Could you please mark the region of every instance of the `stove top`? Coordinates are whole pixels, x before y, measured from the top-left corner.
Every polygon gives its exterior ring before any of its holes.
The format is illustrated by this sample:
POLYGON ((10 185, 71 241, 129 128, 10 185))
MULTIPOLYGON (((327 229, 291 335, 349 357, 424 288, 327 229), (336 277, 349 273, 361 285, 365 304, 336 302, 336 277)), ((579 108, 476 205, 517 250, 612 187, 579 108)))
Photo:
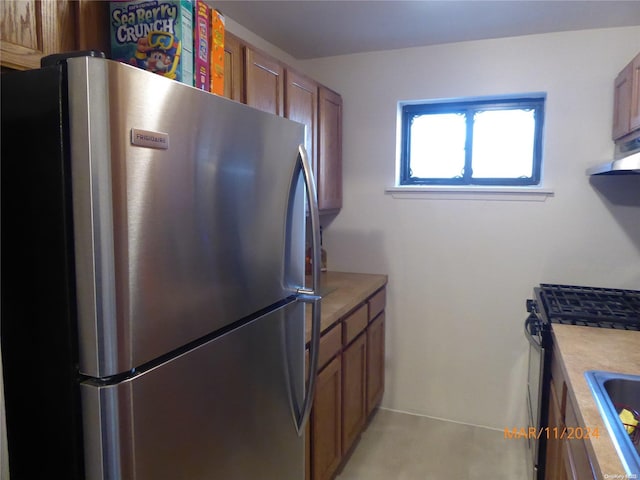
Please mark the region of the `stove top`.
POLYGON ((557 323, 631 330, 640 331, 640 291, 591 287, 572 286, 568 285, 542 284, 537 290, 544 314, 550 322, 557 323))

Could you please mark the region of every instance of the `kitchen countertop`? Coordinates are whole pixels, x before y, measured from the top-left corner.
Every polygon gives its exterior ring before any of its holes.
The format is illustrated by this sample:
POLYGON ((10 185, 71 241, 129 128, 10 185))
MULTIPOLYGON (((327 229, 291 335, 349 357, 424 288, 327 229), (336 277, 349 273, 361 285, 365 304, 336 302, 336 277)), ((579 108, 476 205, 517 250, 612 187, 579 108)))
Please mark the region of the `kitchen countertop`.
MULTIPOLYGON (((328 292, 321 300, 321 331, 324 332, 332 326, 339 320, 362 303, 370 296, 387 283, 387 275, 377 274, 368 274, 337 272, 322 272, 320 280, 321 290, 328 292)), ((306 341, 310 341, 311 321, 311 306, 307 305, 307 312, 306 341)))
POLYGON ((573 402, 577 409, 576 413, 581 424, 592 431, 597 427, 600 434, 599 438, 591 438, 585 440, 590 457, 594 458, 599 466, 601 479, 612 478, 626 478, 624 469, 585 377, 584 372, 588 370, 601 370, 635 375, 640 374, 640 332, 568 325, 552 324, 554 339, 561 357, 563 370, 573 402))

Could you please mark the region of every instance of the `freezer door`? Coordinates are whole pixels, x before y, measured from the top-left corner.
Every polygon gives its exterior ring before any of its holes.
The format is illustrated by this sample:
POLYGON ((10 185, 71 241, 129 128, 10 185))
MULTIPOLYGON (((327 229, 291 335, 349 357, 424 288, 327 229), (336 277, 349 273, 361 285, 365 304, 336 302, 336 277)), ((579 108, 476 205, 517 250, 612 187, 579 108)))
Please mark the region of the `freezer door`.
POLYGON ((264 479, 301 480, 304 475, 304 434, 297 435, 293 412, 302 400, 304 373, 304 304, 296 302, 208 342, 144 373, 113 386, 81 385, 84 413, 87 479, 173 480, 178 479, 201 480, 221 479, 230 480, 264 479))
POLYGON ((304 284, 304 193, 297 166, 299 145, 304 140, 304 126, 120 63, 93 58, 68 60, 75 237, 81 372, 91 377, 105 377, 130 370, 292 295, 304 284))

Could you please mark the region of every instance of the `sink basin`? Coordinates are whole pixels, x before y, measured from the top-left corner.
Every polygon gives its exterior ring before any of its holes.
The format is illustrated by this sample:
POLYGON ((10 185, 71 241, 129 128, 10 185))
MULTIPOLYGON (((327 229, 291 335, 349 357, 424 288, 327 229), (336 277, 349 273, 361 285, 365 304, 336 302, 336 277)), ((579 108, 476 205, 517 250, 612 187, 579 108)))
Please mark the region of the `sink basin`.
MULTIPOLYGON (((619 417, 619 412, 623 407, 640 413, 640 375, 633 375, 593 370, 585 372, 587 382, 594 396, 600 412, 627 473, 632 478, 640 478, 640 446, 633 443, 630 435, 625 428, 619 417)), ((640 437, 639 432, 633 432, 640 437)), ((640 423, 636 428, 640 430, 640 423)))

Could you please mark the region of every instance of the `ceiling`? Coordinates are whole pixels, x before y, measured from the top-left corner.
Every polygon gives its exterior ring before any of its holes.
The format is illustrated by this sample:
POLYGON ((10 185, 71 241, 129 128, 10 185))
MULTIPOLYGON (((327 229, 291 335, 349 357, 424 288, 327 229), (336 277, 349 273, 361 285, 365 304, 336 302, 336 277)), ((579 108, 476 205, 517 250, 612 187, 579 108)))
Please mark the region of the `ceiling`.
POLYGON ((483 0, 412 1, 328 0, 278 1, 211 0, 207 1, 231 19, 296 58, 303 59, 474 40, 574 30, 640 25, 640 0, 615 1, 541 0, 532 1, 518 0, 487 1, 483 0))

